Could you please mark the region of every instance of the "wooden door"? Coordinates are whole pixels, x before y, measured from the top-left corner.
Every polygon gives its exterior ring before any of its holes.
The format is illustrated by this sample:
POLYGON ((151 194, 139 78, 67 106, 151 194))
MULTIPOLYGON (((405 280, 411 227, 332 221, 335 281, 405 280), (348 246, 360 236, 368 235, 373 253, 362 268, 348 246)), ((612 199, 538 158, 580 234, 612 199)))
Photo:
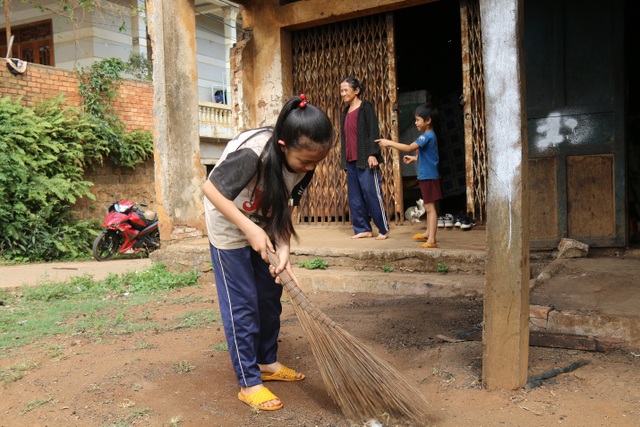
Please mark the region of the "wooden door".
POLYGON ((532 248, 555 248, 562 237, 579 240, 593 246, 621 246, 626 244, 625 193, 626 162, 625 157, 623 70, 623 0, 604 2, 596 0, 526 0, 525 5, 526 92, 528 123, 530 230, 532 248))
MULTIPOLYGON (((380 14, 292 32, 293 92, 309 94, 310 102, 326 111, 332 121, 336 135, 336 146, 317 168, 312 184, 305 193, 298 211, 298 221, 304 223, 345 223, 349 221, 346 181, 346 174, 341 168, 339 128, 341 113, 343 107, 339 92, 340 80, 350 75, 356 76, 365 86, 364 98, 372 102, 378 117, 381 135, 398 141, 397 110, 393 23, 392 15, 380 14)), ((398 223, 404 222, 402 187, 398 150, 382 150, 386 160, 382 167, 383 191, 388 217, 398 223)))

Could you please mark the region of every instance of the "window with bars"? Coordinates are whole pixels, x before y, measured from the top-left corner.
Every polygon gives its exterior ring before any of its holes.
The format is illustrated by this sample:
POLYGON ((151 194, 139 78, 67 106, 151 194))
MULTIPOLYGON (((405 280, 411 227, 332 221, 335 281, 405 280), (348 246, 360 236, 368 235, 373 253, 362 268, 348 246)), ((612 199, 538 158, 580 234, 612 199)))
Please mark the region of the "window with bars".
POLYGON ((0 57, 6 57, 17 58, 32 63, 54 66, 53 47, 53 40, 52 21, 48 20, 20 26, 12 27, 11 32, 14 38, 10 55, 7 55, 8 43, 5 29, 0 29, 0 57))

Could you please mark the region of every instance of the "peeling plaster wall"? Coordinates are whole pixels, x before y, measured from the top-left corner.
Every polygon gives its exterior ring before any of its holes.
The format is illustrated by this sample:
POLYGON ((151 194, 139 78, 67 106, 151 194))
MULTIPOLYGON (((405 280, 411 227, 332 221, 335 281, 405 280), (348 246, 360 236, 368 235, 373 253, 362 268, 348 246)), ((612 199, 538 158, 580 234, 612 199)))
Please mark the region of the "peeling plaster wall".
POLYGON ((199 131, 198 122, 198 100, 195 39, 195 12, 193 0, 176 2, 172 0, 157 0, 148 2, 149 27, 153 42, 154 62, 154 127, 156 194, 159 206, 160 232, 163 239, 180 238, 175 229, 205 230, 203 199, 201 188, 205 178, 205 171, 200 161, 199 131))
MULTIPOLYGON (((243 21, 245 25, 245 31, 251 29, 251 38, 245 41, 246 45, 241 53, 241 60, 237 65, 242 64, 243 68, 242 81, 243 90, 233 89, 239 95, 236 99, 237 105, 242 105, 244 109, 242 123, 238 123, 240 129, 273 125, 285 101, 292 95, 291 72, 291 52, 290 39, 287 34, 283 37, 282 25, 278 17, 278 3, 271 0, 258 0, 243 8, 243 21), (245 70, 247 66, 251 68, 245 70)), ((234 77, 234 86, 238 84, 238 79, 234 77)), ((237 73, 233 66, 232 72, 237 73)))

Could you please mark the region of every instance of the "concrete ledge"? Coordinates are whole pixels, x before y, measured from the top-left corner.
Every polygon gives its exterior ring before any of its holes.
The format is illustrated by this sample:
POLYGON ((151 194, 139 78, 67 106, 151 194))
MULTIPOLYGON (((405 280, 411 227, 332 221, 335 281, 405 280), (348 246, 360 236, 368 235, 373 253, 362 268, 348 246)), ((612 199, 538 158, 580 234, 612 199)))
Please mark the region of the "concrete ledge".
POLYGON ((445 265, 450 273, 463 273, 484 275, 486 254, 478 251, 450 250, 433 249, 429 250, 401 249, 394 250, 386 249, 359 249, 295 247, 291 250, 292 262, 298 262, 317 257, 322 258, 332 266, 351 267, 358 269, 369 268, 379 269, 383 265, 388 264, 398 271, 413 272, 438 272, 439 263, 445 265))
POLYGON ((293 268, 303 290, 308 293, 316 291, 362 293, 371 293, 389 295, 419 295, 433 297, 478 297, 482 295, 484 284, 484 276, 464 274, 412 273, 385 273, 381 271, 359 271, 346 267, 330 267, 325 270, 309 270, 301 268, 293 268))

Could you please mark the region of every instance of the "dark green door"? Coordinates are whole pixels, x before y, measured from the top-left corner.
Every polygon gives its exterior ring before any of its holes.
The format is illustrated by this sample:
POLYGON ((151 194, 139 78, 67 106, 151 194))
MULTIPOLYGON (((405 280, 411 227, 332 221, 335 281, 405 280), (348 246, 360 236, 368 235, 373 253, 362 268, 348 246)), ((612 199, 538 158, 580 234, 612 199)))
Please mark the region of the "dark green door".
POLYGON ((528 129, 531 248, 554 248, 563 237, 579 240, 593 246, 624 246, 627 242, 625 206, 625 117, 623 57, 623 1, 569 0, 526 0, 525 5, 525 46, 528 129))

